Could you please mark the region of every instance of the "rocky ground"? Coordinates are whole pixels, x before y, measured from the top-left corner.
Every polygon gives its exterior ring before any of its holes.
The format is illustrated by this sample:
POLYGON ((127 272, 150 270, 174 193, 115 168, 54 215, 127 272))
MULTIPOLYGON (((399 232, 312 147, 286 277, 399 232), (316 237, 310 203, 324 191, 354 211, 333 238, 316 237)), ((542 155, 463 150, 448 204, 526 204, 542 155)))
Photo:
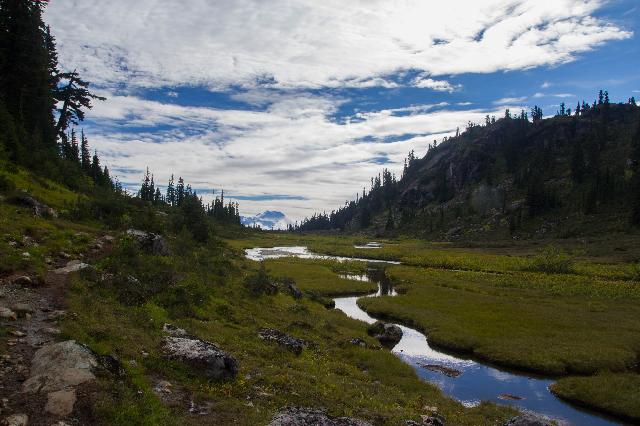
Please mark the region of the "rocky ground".
POLYGON ((108 251, 113 240, 111 236, 104 236, 95 241, 90 252, 82 259, 71 259, 63 252, 55 259, 48 259, 48 268, 42 280, 23 272, 17 272, 1 278, 0 287, 0 323, 3 329, 8 331, 7 350, 0 360, 0 414, 5 424, 13 426, 24 425, 41 425, 88 424, 93 423, 82 410, 74 409, 83 404, 93 390, 92 384, 99 361, 90 350, 73 341, 58 342, 61 338, 58 322, 65 317, 73 318, 73 313, 66 310, 64 293, 71 274, 88 267, 91 262, 108 251))

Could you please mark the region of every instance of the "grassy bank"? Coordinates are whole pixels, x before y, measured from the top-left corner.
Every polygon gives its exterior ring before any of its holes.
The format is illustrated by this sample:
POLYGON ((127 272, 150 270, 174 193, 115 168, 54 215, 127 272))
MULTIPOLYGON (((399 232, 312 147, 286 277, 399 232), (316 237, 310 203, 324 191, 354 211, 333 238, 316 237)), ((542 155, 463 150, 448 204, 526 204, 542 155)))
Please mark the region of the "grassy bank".
POLYGON ((640 375, 631 373, 623 374, 602 373, 591 377, 569 377, 561 379, 551 387, 552 392, 562 398, 574 403, 598 409, 598 410, 622 417, 635 423, 640 423, 640 375))
POLYGON ((294 279, 300 290, 313 292, 323 296, 335 296, 355 294, 368 294, 378 289, 374 283, 343 278, 339 275, 364 274, 366 269, 366 264, 359 262, 340 262, 324 260, 320 261, 294 258, 281 258, 279 259, 269 260, 265 262, 267 268, 274 277, 283 278, 287 277, 294 279))

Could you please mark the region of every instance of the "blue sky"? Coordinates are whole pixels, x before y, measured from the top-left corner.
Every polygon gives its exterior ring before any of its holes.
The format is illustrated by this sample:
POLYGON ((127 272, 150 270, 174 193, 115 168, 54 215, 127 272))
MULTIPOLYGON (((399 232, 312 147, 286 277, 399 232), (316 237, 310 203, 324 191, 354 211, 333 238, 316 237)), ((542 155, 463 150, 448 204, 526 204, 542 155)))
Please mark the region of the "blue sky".
POLYGON ((640 3, 636 0, 489 0, 485 1, 451 0, 443 4, 418 0, 364 0, 344 1, 286 0, 191 1, 119 0, 96 2, 81 0, 51 0, 45 15, 57 38, 62 68, 79 70, 107 100, 95 106, 83 126, 109 168, 127 185, 138 187, 144 169, 149 166, 159 184, 166 182, 171 174, 182 176, 207 199, 224 187, 226 197, 239 200, 242 214, 250 215, 267 210, 279 210, 296 220, 317 211, 330 211, 353 197, 385 166, 400 174, 404 157, 413 148, 420 157, 435 138, 439 141, 469 121, 482 122, 485 115, 502 115, 504 110, 541 106, 546 115, 553 115, 561 101, 573 108, 579 100, 593 100, 599 88, 608 90, 614 102, 640 96, 640 3))

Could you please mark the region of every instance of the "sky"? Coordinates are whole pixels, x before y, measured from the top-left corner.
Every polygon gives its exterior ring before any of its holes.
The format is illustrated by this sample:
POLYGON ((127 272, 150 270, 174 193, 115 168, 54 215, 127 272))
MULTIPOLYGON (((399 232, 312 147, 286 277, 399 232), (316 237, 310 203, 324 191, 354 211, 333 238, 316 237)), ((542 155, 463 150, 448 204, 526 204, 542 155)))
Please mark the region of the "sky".
POLYGON ((430 143, 450 135, 470 121, 481 123, 486 115, 503 116, 505 108, 517 111, 539 105, 547 116, 554 114, 562 101, 572 108, 579 100, 593 101, 599 89, 608 90, 612 101, 625 101, 633 95, 640 100, 640 0, 449 0, 445 2, 421 0, 135 0, 50 0, 44 17, 57 41, 61 69, 78 70, 107 101, 96 103, 81 126, 111 172, 131 191, 138 189, 147 166, 159 185, 165 185, 171 174, 182 177, 207 201, 224 189, 225 197, 239 202, 242 215, 252 215, 267 210, 280 210, 295 221, 317 212, 329 212, 353 198, 385 167, 400 176, 405 158, 412 149, 421 158, 430 143))

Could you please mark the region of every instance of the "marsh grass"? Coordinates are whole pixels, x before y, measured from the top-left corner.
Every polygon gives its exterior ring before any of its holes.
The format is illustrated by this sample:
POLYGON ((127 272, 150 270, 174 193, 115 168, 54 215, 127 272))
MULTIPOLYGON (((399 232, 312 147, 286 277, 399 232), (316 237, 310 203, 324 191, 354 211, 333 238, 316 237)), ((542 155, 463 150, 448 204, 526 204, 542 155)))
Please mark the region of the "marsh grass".
POLYGON ((566 400, 582 405, 588 406, 624 418, 633 422, 640 422, 640 375, 631 373, 617 374, 606 372, 597 375, 588 377, 572 377, 562 378, 552 385, 551 389, 553 393, 566 400))
POLYGON ((640 290, 633 282, 612 282, 584 279, 578 276, 557 274, 525 273, 507 275, 460 271, 450 271, 402 266, 388 267, 388 274, 406 294, 392 298, 368 298, 359 300, 359 305, 372 314, 390 317, 423 330, 431 342, 442 347, 473 353, 477 356, 499 364, 549 374, 583 373, 588 374, 603 370, 624 371, 635 365, 637 354, 637 337, 640 333, 640 307, 637 302, 640 290))

